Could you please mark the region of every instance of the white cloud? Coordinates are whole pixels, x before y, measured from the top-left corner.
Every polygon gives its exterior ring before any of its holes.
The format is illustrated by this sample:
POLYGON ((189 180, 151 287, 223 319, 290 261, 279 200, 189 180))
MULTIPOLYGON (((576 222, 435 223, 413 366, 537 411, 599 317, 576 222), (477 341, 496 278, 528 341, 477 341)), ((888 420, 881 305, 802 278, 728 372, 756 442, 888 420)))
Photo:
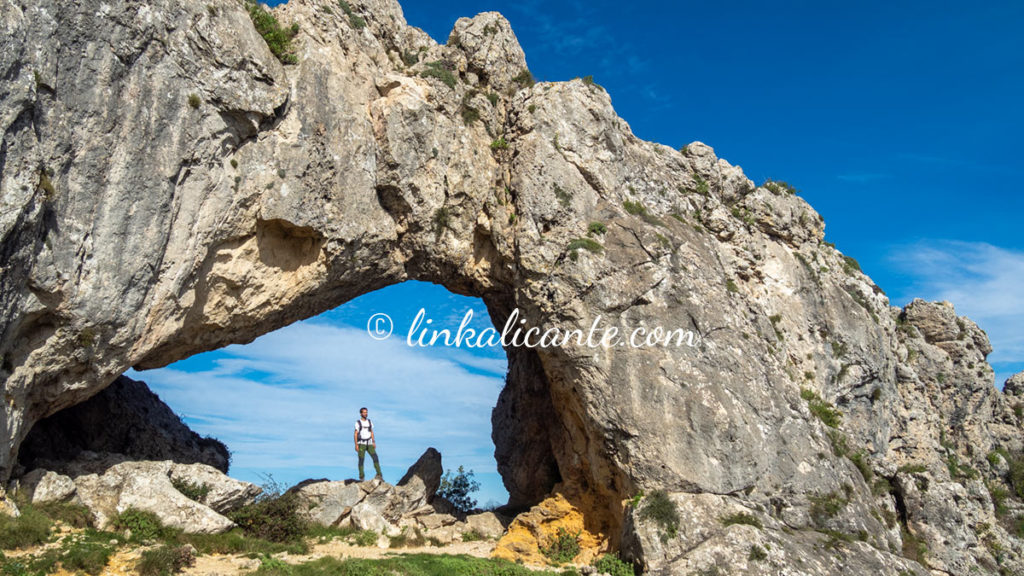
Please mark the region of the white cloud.
MULTIPOLYGON (((968 316, 987 332, 994 349, 988 361, 1001 367, 1020 369, 1024 363, 1024 252, 1010 250, 982 242, 947 241, 932 240, 894 248, 890 259, 914 279, 907 291, 892 302, 908 302, 915 297, 931 300, 947 300, 954 304, 958 314, 968 316)), ((1000 386, 1011 373, 1000 371, 995 382, 1000 386)))
MULTIPOLYGON (((319 323, 315 320, 296 323, 263 336, 245 346, 235 345, 210 353, 215 358, 213 368, 194 372, 172 366, 143 372, 128 372, 128 376, 143 380, 199 433, 220 438, 233 452, 233 471, 274 471, 276 479, 315 475, 312 471, 325 470, 348 478, 356 475, 352 435, 359 407, 369 406, 387 479, 394 481, 430 445, 441 451, 446 468, 462 464, 483 474, 495 471, 490 415, 503 384, 506 359, 482 357, 466 351, 410 348, 397 335, 386 341, 373 341, 363 329, 319 323)), ((502 500, 506 496, 492 492, 485 496, 502 500)))

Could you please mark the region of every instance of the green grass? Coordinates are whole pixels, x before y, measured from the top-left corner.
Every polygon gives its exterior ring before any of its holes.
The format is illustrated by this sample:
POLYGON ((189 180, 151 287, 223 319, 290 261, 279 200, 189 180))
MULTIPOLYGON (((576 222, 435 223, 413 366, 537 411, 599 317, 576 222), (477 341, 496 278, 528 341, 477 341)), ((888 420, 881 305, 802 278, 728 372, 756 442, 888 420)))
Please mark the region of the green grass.
POLYGON ((197 109, 201 106, 202 102, 201 98, 197 95, 193 93, 188 96, 188 104, 192 109, 197 109))
POLYGON ((51 519, 38 509, 30 505, 23 505, 21 511, 21 515, 16 518, 0 513, 0 549, 9 550, 35 546, 47 542, 50 535, 52 523, 51 519))
POLYGON ((114 534, 87 529, 85 532, 67 536, 58 547, 52 547, 33 555, 27 555, 14 559, 0 558, 0 572, 6 576, 39 575, 53 573, 60 567, 71 573, 96 575, 100 573, 107 564, 116 544, 110 543, 118 537, 114 534))
POLYGON ((262 36, 271 52, 284 64, 295 64, 298 60, 295 54, 295 48, 292 43, 299 30, 298 23, 288 27, 282 26, 275 16, 266 10, 261 4, 248 0, 246 6, 250 17, 258 33, 262 36))
POLYGON ((473 529, 467 531, 462 533, 461 538, 463 542, 469 542, 482 541, 487 538, 481 533, 473 529))
POLYGON ((602 223, 597 221, 589 222, 588 229, 588 235, 604 235, 607 231, 607 227, 602 223))
POLYGON ((447 63, 442 61, 432 61, 424 64, 426 68, 419 73, 421 77, 438 79, 450 88, 454 88, 457 83, 457 79, 449 68, 447 63))
POLYGON ((677 535, 680 518, 676 505, 664 490, 655 490, 643 498, 638 512, 640 519, 653 521, 659 526, 661 541, 666 542, 677 535))
POLYGON ((510 147, 504 137, 500 137, 495 140, 489 145, 492 150, 506 150, 510 147))
POLYGON ((595 254, 603 252, 603 247, 601 244, 590 238, 575 238, 568 244, 567 249, 570 252, 574 252, 579 249, 584 249, 595 254))
POLYGON ((69 526, 77 528, 86 528, 92 526, 92 515, 88 508, 82 505, 67 503, 49 502, 34 506, 40 511, 52 520, 56 522, 61 522, 69 526))
POLYGON ((350 541, 357 546, 366 547, 375 545, 378 539, 378 534, 371 530, 361 530, 351 536, 350 541))
POLYGON ((735 293, 739 291, 738 287, 734 280, 728 279, 726 283, 726 288, 728 292, 735 293))
POLYGON ((532 571, 527 568, 503 560, 483 559, 463 555, 402 554, 376 560, 348 558, 343 560, 331 557, 327 557, 295 566, 282 566, 278 563, 271 562, 265 563, 257 570, 251 574, 255 576, 386 576, 400 574, 406 576, 554 576, 559 573, 552 571, 532 571))
POLYGON ((740 512, 721 517, 719 520, 724 526, 737 525, 748 525, 759 529, 763 529, 763 525, 759 518, 750 514, 740 512))

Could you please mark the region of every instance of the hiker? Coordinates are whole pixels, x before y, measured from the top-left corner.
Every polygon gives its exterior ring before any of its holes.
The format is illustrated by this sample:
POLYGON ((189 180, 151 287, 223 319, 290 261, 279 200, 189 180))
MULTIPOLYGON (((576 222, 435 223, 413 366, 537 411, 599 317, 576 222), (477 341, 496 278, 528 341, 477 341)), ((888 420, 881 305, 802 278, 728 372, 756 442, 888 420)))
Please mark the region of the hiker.
POLYGON ((360 408, 360 419, 356 421, 354 434, 355 448, 358 454, 358 461, 359 481, 365 480, 364 469, 364 459, 367 452, 371 455, 376 472, 375 479, 382 479, 382 475, 377 454, 372 422, 367 418, 368 412, 366 407, 360 408))

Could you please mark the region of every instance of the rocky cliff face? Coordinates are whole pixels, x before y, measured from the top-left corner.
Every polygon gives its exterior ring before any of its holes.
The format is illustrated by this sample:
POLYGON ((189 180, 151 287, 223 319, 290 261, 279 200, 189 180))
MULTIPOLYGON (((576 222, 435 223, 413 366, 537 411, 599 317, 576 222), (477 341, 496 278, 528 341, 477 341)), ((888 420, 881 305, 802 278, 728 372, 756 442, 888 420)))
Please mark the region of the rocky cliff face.
POLYGON ((201 437, 186 426, 177 415, 141 382, 121 376, 105 389, 85 402, 65 409, 36 423, 20 446, 18 462, 14 475, 40 468, 63 471, 63 465, 77 460, 86 452, 98 454, 118 454, 127 460, 169 460, 179 463, 202 463, 227 474, 230 460, 230 452, 219 440, 201 437))
POLYGON ((871 573, 992 573, 1024 569, 1022 542, 1006 530, 1020 504, 1012 495, 994 506, 991 494, 1011 487, 1020 439, 1021 412, 993 386, 985 333, 944 304, 915 302, 901 311, 848 258, 823 241, 824 222, 809 205, 780 185, 758 186, 700 142, 679 151, 635 138, 601 87, 581 81, 532 84, 523 53, 505 19, 494 12, 459 20, 445 46, 405 23, 399 5, 389 0, 350 1, 351 16, 334 3, 294 0, 275 11, 282 22, 299 24, 295 65, 281 65, 254 29, 243 5, 232 1, 76 2, 1 0, 0 103, 0 347, 5 393, 0 473, 7 477, 34 422, 95 395, 129 367, 151 368, 230 343, 242 342, 389 284, 417 278, 483 299, 498 327, 516 307, 532 326, 588 329, 597 316, 627 332, 641 325, 689 329, 701 337, 699 347, 509 349, 508 381, 493 415, 496 456, 514 505, 532 505, 555 491, 583 512, 585 528, 654 573, 712 569, 794 574, 871 573), (624 500, 663 489, 683 520, 674 532, 624 500))

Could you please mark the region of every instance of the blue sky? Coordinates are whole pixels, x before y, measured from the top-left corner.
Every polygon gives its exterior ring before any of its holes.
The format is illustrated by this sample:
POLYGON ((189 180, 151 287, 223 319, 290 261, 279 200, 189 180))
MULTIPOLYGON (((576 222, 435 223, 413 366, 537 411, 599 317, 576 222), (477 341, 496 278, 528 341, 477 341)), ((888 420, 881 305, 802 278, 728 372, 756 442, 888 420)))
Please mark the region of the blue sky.
MULTIPOLYGON (((511 21, 534 75, 540 80, 566 80, 589 74, 609 91, 616 109, 639 137, 677 147, 700 140, 759 183, 768 178, 789 181, 825 219, 827 239, 855 258, 898 306, 915 297, 951 301, 990 334, 997 385, 1024 365, 1024 238, 1021 234, 1024 114, 1019 103, 1024 101, 1024 2, 990 2, 972 6, 942 2, 748 2, 688 3, 522 0, 409 1, 402 2, 407 21, 444 43, 456 18, 496 9, 511 21)), ((382 437, 381 458, 395 480, 428 444, 441 448, 447 466, 468 465, 486 482, 479 500, 504 500, 491 455, 489 414, 502 382, 504 359, 499 351, 477 354, 386 348, 366 338, 363 325, 373 310, 411 315, 422 304, 435 318, 460 316, 467 305, 483 311, 482 303, 449 294, 440 288, 417 283, 384 289, 310 321, 267 336, 250 345, 301 354, 310 350, 287 342, 342 342, 360 354, 347 356, 323 350, 331 362, 318 383, 289 383, 290 374, 304 374, 320 361, 306 354, 300 367, 284 356, 268 367, 240 346, 191 359, 167 369, 140 374, 199 430, 216 432, 236 450, 236 476, 271 470, 278 479, 351 474, 350 422, 359 402, 370 404, 382 437), (284 414, 274 402, 258 408, 260 423, 252 429, 249 404, 228 398, 216 418, 183 382, 198 378, 240 378, 272 389, 297 387, 284 403, 311 389, 314 407, 307 417, 296 399, 295 413, 284 414), (397 375, 416 373, 416 394, 429 390, 452 405, 436 414, 402 402, 392 411, 376 392, 364 401, 343 382, 377 382, 400 402, 409 390, 388 384, 392 367, 397 375), (260 458, 274 449, 283 452, 275 461, 260 458)))

